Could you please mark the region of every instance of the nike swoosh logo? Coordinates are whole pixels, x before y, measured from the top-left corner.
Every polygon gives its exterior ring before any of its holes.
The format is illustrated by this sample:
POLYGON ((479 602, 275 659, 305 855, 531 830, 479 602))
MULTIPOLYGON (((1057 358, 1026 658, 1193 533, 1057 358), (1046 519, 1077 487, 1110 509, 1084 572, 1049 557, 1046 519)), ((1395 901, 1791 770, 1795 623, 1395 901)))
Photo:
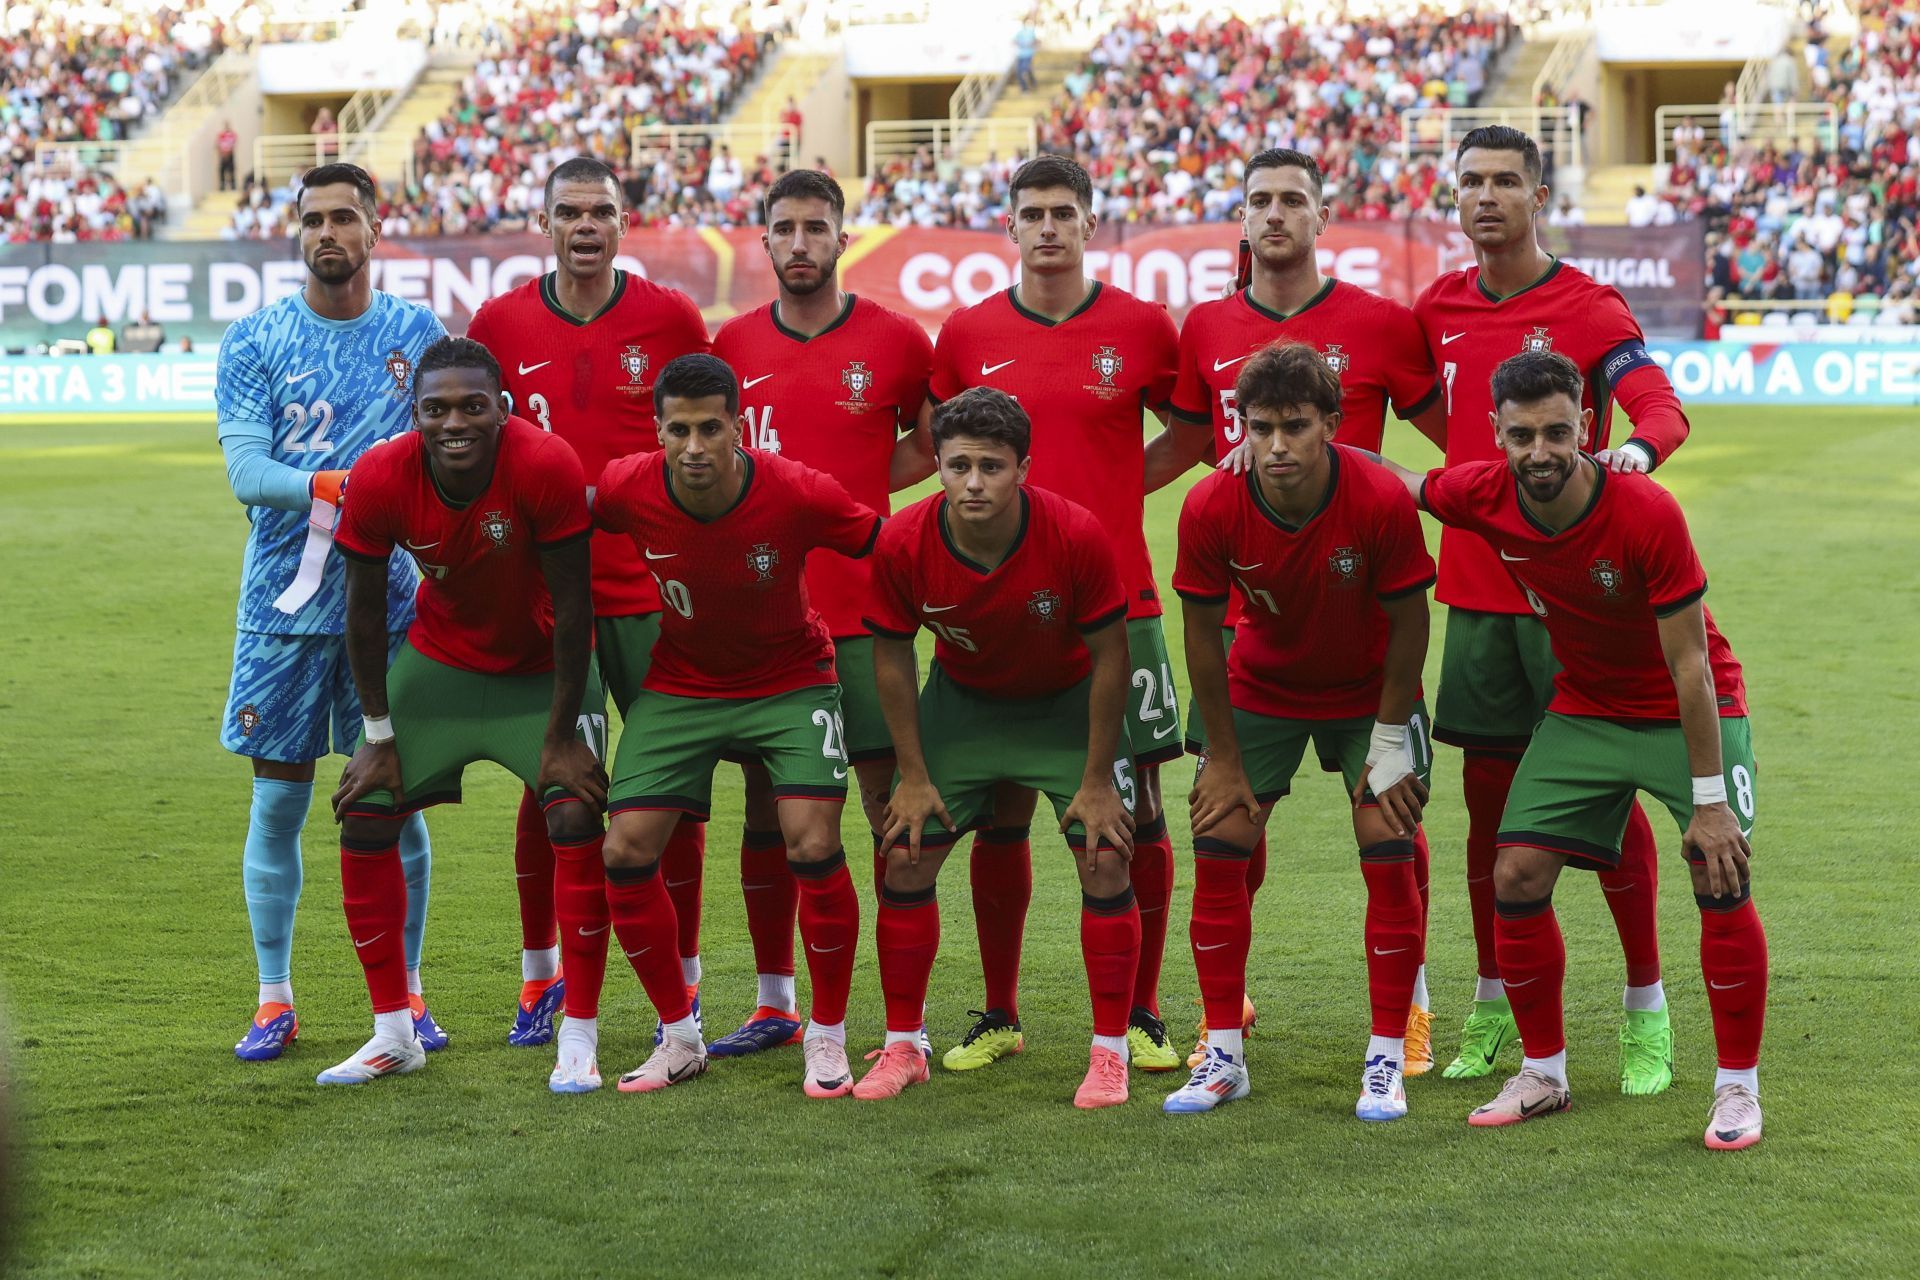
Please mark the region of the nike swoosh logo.
POLYGON ((837 767, 833 770, 836 780, 844 780, 848 775, 848 770, 837 767))
POLYGON ((1154 731, 1153 736, 1156 740, 1162 739, 1172 732, 1178 726, 1172 725, 1168 725, 1162 729, 1154 731))
POLYGON ((983 363, 981 370, 981 377, 989 376, 995 372, 1008 366, 1015 362, 1014 358, 1006 361, 996 364, 990 366, 983 363))
POLYGON ((291 385, 297 383, 315 375, 322 370, 317 367, 303 373, 288 375, 285 380, 286 384, 291 385))
POLYGON ((830 948, 823 948, 816 945, 809 947, 815 954, 829 954, 844 949, 844 943, 830 948))
POLYGON ((665 882, 668 888, 678 887, 699 882, 697 878, 690 878, 676 881, 670 879, 665 882))
POLYGON ((623 954, 630 959, 638 958, 651 950, 651 946, 647 946, 634 951, 623 951, 623 954))
POLYGON ((1259 562, 1254 565, 1242 565, 1235 562, 1230 559, 1229 564, 1230 568, 1240 571, 1249 571, 1257 569, 1263 566, 1264 562, 1259 562))
POLYGON ((1531 559, 1527 557, 1515 557, 1508 554, 1502 549, 1499 553, 1502 560, 1508 562, 1526 562, 1531 559))
POLYGON ((1624 884, 1616 886, 1603 883, 1601 886, 1604 893, 1613 894, 1626 891, 1634 887, 1632 884, 1624 884))
POLYGON ((1464 331, 1456 334, 1443 334, 1441 341, 1441 345, 1447 345, 1467 335, 1464 331))
POLYGON ((526 873, 516 873, 516 879, 532 878, 542 874, 538 872, 530 872, 526 873))
POLYGON ((1375 947, 1372 952, 1377 956, 1384 956, 1401 953, 1406 951, 1410 948, 1382 949, 1375 947))
POLYGON ((1213 370, 1217 372, 1247 359, 1251 353, 1231 360, 1223 361, 1216 360, 1213 365, 1213 370))
POLYGON ((1540 1100, 1536 1103, 1530 1104, 1522 1103, 1519 1113, 1524 1117, 1529 1116, 1541 1109, 1552 1105, 1559 1100, 1550 1096, 1540 1100))
POLYGON ((1509 989, 1527 985, 1537 980, 1537 974, 1536 977, 1517 982, 1510 980, 1503 980, 1503 985, 1509 989))
POLYGON ((653 553, 649 548, 644 550, 644 554, 647 560, 654 561, 677 557, 678 553, 653 553))
POLYGON ((743 381, 741 385, 742 390, 748 390, 765 381, 775 375, 761 375, 761 376, 743 381))
POLYGON ((743 883, 742 887, 744 891, 766 890, 774 887, 773 883, 769 882, 762 882, 758 883, 743 883))
POLYGON ((522 364, 518 365, 518 372, 519 376, 525 376, 546 366, 552 363, 551 359, 530 365, 522 364))
POLYGON ((1221 943, 1207 945, 1195 944, 1195 951, 1209 951, 1225 947, 1229 943, 1223 942, 1221 943))
POLYGON ((1721 984, 1710 981, 1710 987, 1715 990, 1728 990, 1737 988, 1746 985, 1745 980, 1730 984, 1721 984))
POLYGON ((669 1083, 677 1083, 698 1071, 699 1063, 695 1061, 689 1063, 677 1070, 669 1073, 668 1077, 669 1083))
POLYGON ((382 933, 364 941, 356 939, 354 941, 355 948, 363 948, 377 941, 384 936, 385 930, 382 933))
POLYGON ((408 540, 403 538, 403 545, 410 551, 420 552, 429 550, 441 544, 439 539, 432 543, 424 544, 415 544, 408 540))
POLYGON ((581 937, 592 937, 597 935, 606 933, 610 928, 610 924, 590 931, 583 927, 578 927, 578 932, 581 937))
POLYGON ((948 606, 936 607, 923 602, 922 608, 925 613, 936 613, 950 611, 957 608, 959 606, 948 606))

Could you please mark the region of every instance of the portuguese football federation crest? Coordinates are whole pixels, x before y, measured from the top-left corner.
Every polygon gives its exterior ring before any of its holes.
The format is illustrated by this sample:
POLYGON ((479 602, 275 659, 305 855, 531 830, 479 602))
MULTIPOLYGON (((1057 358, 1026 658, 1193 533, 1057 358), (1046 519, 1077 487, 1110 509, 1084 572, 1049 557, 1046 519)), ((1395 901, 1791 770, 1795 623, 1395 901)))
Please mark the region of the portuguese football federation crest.
POLYGON ((780 562, 780 552, 769 543, 758 543, 747 554, 747 563, 758 576, 758 582, 772 581, 773 570, 780 562))
POLYGON ((1111 387, 1115 385, 1115 379, 1124 367, 1124 360, 1113 345, 1105 345, 1100 347, 1092 357, 1092 367, 1099 376, 1102 386, 1111 387))
POLYGON ((874 375, 866 366, 864 361, 853 361, 842 373, 841 380, 855 402, 864 402, 866 393, 874 384, 874 375))
POLYGON ((1330 344, 1323 354, 1324 360, 1336 375, 1343 376, 1349 366, 1350 358, 1342 349, 1341 344, 1330 344))
POLYGON ((630 385, 643 384, 650 362, 648 355, 637 345, 627 345, 620 357, 621 367, 628 376, 630 385))
POLYGON ((1535 326, 1532 332, 1523 339, 1523 353, 1538 353, 1552 351, 1553 341, 1547 330, 1547 326, 1535 326))
POLYGON ((1028 611, 1042 623, 1050 623, 1060 616, 1061 601, 1058 594, 1048 588, 1033 593, 1028 602, 1028 611))
POLYGON ((496 548, 504 547, 512 531, 512 521, 497 510, 492 510, 485 513, 480 527, 496 548))
POLYGON ((1357 578, 1357 574, 1364 564, 1364 555, 1354 548, 1342 546, 1337 548, 1329 558, 1329 569, 1343 582, 1354 582, 1357 578))
POLYGON ((1612 564, 1610 559, 1598 559, 1589 571, 1591 579, 1607 597, 1618 597, 1622 578, 1621 572, 1612 564))
POLYGON ((396 392, 403 394, 407 392, 411 374, 411 363, 405 354, 400 349, 393 349, 385 360, 385 366, 390 375, 394 379, 396 392))
POLYGON ((234 715, 241 730, 243 737, 250 737, 261 722, 262 718, 256 707, 251 704, 245 704, 234 715))

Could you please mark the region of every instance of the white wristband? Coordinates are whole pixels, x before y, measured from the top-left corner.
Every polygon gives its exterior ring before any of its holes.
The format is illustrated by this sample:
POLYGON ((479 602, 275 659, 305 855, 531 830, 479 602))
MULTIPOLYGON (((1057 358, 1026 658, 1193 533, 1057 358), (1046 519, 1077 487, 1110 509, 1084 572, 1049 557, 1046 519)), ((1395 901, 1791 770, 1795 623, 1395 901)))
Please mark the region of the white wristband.
POLYGON ((1693 804, 1697 807, 1714 804, 1726 804, 1728 795, 1724 777, 1717 775, 1697 776, 1691 778, 1693 804))
POLYGON ((1414 766, 1409 745, 1409 725, 1376 722, 1371 734, 1366 760, 1369 769, 1368 788, 1377 796, 1413 773, 1414 766))
POLYGON ((373 717, 363 716, 364 739, 367 745, 381 745, 392 742, 396 736, 390 716, 373 717))

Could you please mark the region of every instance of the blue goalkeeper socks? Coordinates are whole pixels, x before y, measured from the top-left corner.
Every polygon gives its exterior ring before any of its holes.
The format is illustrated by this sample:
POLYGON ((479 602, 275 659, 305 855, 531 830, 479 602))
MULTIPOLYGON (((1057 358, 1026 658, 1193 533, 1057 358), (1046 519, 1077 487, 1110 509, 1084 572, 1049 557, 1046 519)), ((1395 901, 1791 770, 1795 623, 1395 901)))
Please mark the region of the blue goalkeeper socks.
POLYGON ((407 912, 403 935, 407 970, 417 970, 421 962, 430 880, 431 851, 427 828, 422 814, 417 812, 406 817, 400 833, 399 850, 407 891, 407 912))
POLYGON ((289 981, 293 925, 303 881, 300 838, 314 788, 313 784, 254 778, 249 826, 243 854, 243 882, 261 983, 283 983, 289 981))

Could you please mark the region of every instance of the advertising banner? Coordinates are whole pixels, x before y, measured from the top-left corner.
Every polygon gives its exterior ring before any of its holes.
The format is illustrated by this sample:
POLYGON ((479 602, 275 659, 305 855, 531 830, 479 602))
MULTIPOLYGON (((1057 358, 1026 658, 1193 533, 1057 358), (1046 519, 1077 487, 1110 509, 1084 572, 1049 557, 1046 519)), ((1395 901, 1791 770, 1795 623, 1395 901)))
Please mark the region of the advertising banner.
POLYGON ((1737 344, 1718 342, 1650 342, 1649 353, 1665 368, 1683 404, 1737 404, 1913 406, 1920 403, 1920 345, 1833 345, 1821 343, 1737 344))

